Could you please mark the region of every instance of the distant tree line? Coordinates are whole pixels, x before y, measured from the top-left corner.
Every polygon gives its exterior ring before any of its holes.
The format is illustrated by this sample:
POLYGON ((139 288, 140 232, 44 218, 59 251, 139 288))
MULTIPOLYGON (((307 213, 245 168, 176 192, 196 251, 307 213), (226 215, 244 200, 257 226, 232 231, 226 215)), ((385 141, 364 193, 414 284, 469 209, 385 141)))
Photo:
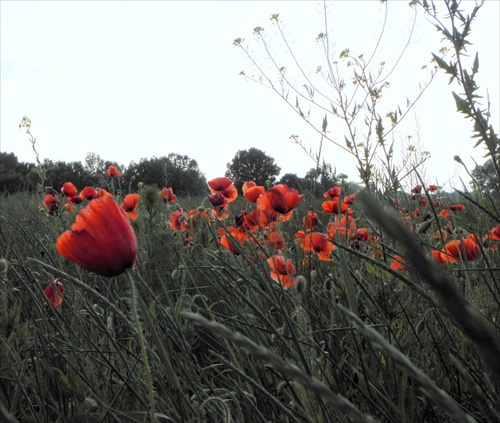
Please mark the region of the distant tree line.
MULTIPOLYGON (((107 170, 110 165, 117 166, 121 173, 118 182, 125 191, 137 191, 140 183, 161 188, 166 186, 171 187, 177 195, 201 195, 207 192, 206 179, 200 170, 196 161, 188 157, 173 153, 165 157, 154 157, 150 159, 143 158, 126 166, 114 162, 102 160, 96 153, 88 153, 84 162, 76 161, 72 162, 56 161, 45 159, 42 164, 45 181, 45 187, 51 187, 55 190, 59 190, 65 182, 71 182, 79 189, 89 186, 107 188, 109 184, 107 170)), ((10 194, 21 191, 30 192, 35 192, 40 179, 39 170, 34 163, 19 162, 14 153, 0 152, 0 194, 10 194)))
MULTIPOLYGON (((84 162, 76 161, 72 162, 56 161, 45 159, 42 164, 45 180, 45 188, 50 187, 58 191, 65 182, 71 182, 79 189, 89 186, 107 188, 109 184, 109 178, 106 173, 109 166, 113 165, 119 168, 121 175, 118 182, 124 191, 135 192, 140 188, 140 184, 154 186, 160 189, 164 187, 172 187, 177 196, 194 196, 207 194, 207 182, 196 161, 187 156, 174 153, 161 157, 143 158, 126 166, 113 162, 104 160, 96 153, 88 153, 84 162)), ((281 169, 273 158, 256 148, 249 149, 237 151, 231 162, 227 164, 225 173, 220 175, 230 178, 240 191, 244 182, 251 180, 266 187, 279 183, 284 183, 300 192, 319 197, 332 186, 341 185, 345 192, 352 191, 357 187, 347 181, 347 175, 334 173, 330 165, 322 164, 310 169, 303 178, 288 172, 278 179, 281 169)), ((0 152, 0 194, 10 194, 20 191, 35 192, 40 181, 39 170, 34 163, 19 162, 14 153, 0 152)))

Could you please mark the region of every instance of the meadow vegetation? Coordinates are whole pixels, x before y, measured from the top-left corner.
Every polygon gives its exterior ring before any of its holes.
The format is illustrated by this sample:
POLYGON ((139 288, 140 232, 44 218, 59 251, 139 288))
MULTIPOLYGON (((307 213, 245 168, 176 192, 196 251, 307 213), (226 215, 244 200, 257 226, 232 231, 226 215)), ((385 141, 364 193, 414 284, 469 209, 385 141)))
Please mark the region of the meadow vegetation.
MULTIPOLYGON (((43 164, 38 161, 39 193, 21 191, 0 199, 0 421, 7 422, 500 422, 500 203, 496 192, 500 182, 499 143, 474 79, 479 70, 479 55, 473 55, 470 67, 466 62, 465 48, 474 17, 482 7, 446 0, 438 4, 415 1, 411 7, 421 8, 441 31, 452 55, 434 55, 435 71, 445 71, 459 88, 454 95, 458 112, 469 120, 478 148, 484 148, 489 171, 480 184, 472 172, 470 185, 457 188, 452 196, 419 176, 424 157, 416 157, 404 166, 393 162, 384 121, 397 126, 402 113, 379 115, 380 80, 372 79, 368 64, 344 50, 339 57, 356 70, 354 80, 366 99, 353 108, 346 90, 329 72, 335 106, 317 127, 323 143, 328 141, 328 119, 342 119, 347 128, 344 147, 357 159, 362 190, 346 184, 329 187, 320 198, 284 184, 261 185, 248 180, 239 189, 225 176, 208 181, 207 195, 179 196, 167 186, 137 183, 136 190, 120 182, 120 169, 112 165, 102 170, 101 185, 83 188, 68 181, 61 186, 46 186, 43 164), (353 130, 361 119, 367 132, 353 130)), ((307 121, 298 99, 292 106, 307 121)), ((258 41, 262 39, 263 28, 254 29, 258 41)), ((287 84, 278 64, 277 77, 287 84)), ((317 39, 328 44, 326 32, 317 39)), ((234 44, 245 49, 240 38, 234 44)), ((271 21, 280 26, 278 15, 271 21)), ((312 106, 323 107, 310 98, 312 106)))

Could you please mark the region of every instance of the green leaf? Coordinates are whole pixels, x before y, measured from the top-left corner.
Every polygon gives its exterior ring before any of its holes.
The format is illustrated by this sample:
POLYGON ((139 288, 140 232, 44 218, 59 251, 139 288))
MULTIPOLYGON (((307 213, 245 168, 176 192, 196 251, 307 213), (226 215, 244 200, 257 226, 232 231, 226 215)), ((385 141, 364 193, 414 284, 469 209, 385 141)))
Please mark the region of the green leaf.
POLYGON ((328 126, 327 116, 326 113, 323 119, 322 125, 322 129, 323 133, 326 133, 327 126, 328 126))
POLYGON ((444 69, 447 73, 450 73, 451 69, 451 66, 450 66, 441 58, 433 53, 432 54, 434 60, 440 68, 444 69))
POLYGON ((478 52, 476 52, 476 53, 473 65, 473 70, 472 68, 473 75, 477 73, 479 68, 478 52))
POLYGON ((454 92, 451 93, 453 94, 456 104, 457 110, 465 114, 470 115, 470 110, 469 103, 465 100, 463 99, 454 92))

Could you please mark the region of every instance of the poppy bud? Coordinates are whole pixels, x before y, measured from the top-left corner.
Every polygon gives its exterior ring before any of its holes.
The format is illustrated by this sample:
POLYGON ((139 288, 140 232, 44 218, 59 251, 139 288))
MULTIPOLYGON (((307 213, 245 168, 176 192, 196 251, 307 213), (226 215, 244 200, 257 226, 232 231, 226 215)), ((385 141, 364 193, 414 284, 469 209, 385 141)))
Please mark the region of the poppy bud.
POLYGON ((0 274, 4 274, 7 273, 8 267, 8 263, 6 259, 2 258, 0 260, 0 274))
POLYGON ((305 291, 307 285, 307 281, 305 277, 301 275, 300 275, 296 278, 295 282, 295 286, 298 293, 301 293, 305 291))

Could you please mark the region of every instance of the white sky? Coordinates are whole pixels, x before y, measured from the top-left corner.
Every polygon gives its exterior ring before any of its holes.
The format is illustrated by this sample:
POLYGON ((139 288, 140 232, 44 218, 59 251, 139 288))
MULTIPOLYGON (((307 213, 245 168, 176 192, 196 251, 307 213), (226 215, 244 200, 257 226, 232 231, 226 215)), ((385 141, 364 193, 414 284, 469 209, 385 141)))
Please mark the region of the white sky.
MULTIPOLYGON (((320 138, 272 91, 239 76, 239 72, 255 73, 250 63, 232 41, 241 36, 259 60, 264 59, 252 34, 253 27, 262 26, 272 41, 273 28, 268 18, 278 12, 308 74, 313 74, 320 61, 316 37, 323 29, 322 4, 317 1, 221 1, 217 2, 121 1, 9 1, 1 0, 1 151, 14 153, 20 161, 35 161, 27 136, 18 126, 23 116, 30 117, 41 158, 69 161, 83 161, 87 152, 93 152, 105 159, 128 165, 130 161, 178 153, 196 160, 208 179, 225 175, 226 165, 238 150, 256 147, 273 157, 284 173, 291 172, 302 176, 315 165, 300 148, 289 141, 289 135, 296 134, 315 151, 320 138)), ((448 78, 441 74, 437 77, 416 107, 407 123, 418 122, 418 133, 413 125, 402 127, 397 134, 399 141, 410 135, 433 155, 427 166, 428 181, 444 185, 457 174, 468 179, 452 158, 457 154, 473 169, 472 156, 481 163, 484 149, 472 149, 471 124, 456 112, 451 90, 461 90, 454 84, 447 86, 448 78)), ((335 57, 347 46, 352 53, 370 55, 383 21, 384 6, 374 0, 333 2, 329 17, 335 57)), ((430 63, 431 53, 440 49, 440 36, 419 11, 416 30, 407 53, 390 79, 391 89, 387 92, 385 113, 405 104, 407 96, 412 98, 428 74, 420 68, 430 63)), ((478 79, 482 95, 489 91, 494 129, 500 128, 499 99, 499 41, 500 1, 487 0, 472 29, 473 51, 479 50, 480 65, 478 79)), ((375 61, 394 63, 394 54, 404 45, 411 26, 413 12, 406 1, 389 1, 387 32, 375 61)), ((357 179, 354 161, 330 146, 324 150, 324 159, 352 180, 357 179)), ((463 7, 472 10, 473 2, 464 0, 463 7)), ((276 54, 285 51, 276 44, 276 54)), ((343 132, 333 135, 343 141, 343 132)))

